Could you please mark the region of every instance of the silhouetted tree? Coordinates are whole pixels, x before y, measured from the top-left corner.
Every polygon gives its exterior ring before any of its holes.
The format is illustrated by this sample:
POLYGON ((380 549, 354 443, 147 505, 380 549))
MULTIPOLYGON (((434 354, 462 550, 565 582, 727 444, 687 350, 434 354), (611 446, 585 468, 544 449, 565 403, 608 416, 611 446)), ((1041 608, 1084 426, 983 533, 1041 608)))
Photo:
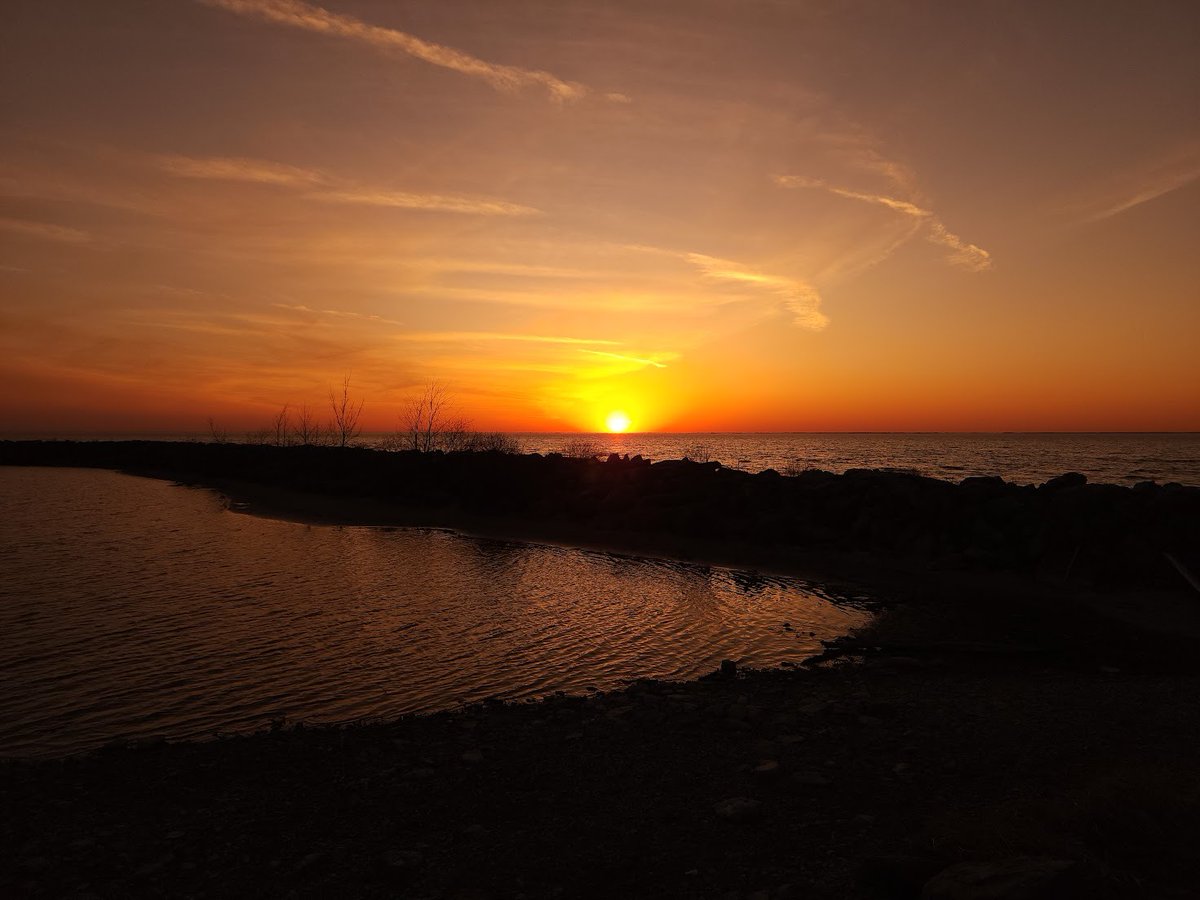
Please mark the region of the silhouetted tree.
POLYGON ((335 442, 341 447, 345 447, 361 433, 359 421, 365 401, 361 400, 355 405, 350 393, 351 376, 345 375, 340 396, 336 395, 330 387, 329 398, 333 419, 332 426, 335 442))
POLYGON ((219 428, 212 417, 208 417, 208 427, 211 438, 214 443, 223 444, 229 442, 229 435, 227 429, 219 428))
POLYGON ((475 432, 469 419, 453 413, 454 397, 444 383, 430 381, 418 396, 411 398, 400 415, 400 425, 392 446, 424 452, 439 450, 450 452, 459 451, 519 453, 522 447, 513 437, 502 433, 483 433, 475 432))
POLYGON ((285 446, 291 443, 291 438, 289 426, 289 405, 285 404, 275 418, 273 425, 273 443, 277 446, 285 446))
MULTIPOLYGON (((447 407, 450 402, 450 395, 446 385, 436 381, 430 381, 424 389, 422 394, 409 400, 400 418, 400 439, 407 448, 422 452, 427 452, 437 449, 440 433, 448 424, 445 420, 447 407)), ((466 425, 459 420, 459 431, 465 431, 466 425)))
POLYGON ((293 430, 293 436, 298 443, 304 446, 313 446, 321 444, 324 438, 321 427, 309 405, 302 405, 294 421, 293 430))

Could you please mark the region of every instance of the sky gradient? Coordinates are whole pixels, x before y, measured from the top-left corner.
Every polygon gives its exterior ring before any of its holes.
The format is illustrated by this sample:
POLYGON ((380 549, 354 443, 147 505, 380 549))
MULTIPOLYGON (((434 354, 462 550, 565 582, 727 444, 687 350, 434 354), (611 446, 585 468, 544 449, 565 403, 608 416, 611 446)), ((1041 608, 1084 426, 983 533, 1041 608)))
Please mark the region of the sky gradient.
POLYGON ((635 430, 1200 430, 1200 4, 999 1, 948 3, 701 0, 670 2, 291 0, 21 0, 5 6, 0 68, 0 431, 202 430, 210 416, 231 429, 265 427, 281 404, 320 406, 349 373, 369 430, 394 429, 403 402, 433 378, 449 385, 478 428, 600 431, 610 411, 625 410, 635 430))

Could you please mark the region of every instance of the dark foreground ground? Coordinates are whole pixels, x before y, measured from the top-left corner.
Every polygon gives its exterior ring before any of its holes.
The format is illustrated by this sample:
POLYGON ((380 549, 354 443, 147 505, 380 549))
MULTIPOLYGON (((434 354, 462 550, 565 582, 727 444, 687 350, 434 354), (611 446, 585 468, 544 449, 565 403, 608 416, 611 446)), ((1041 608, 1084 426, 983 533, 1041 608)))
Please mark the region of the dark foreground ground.
POLYGON ((1037 610, 1005 609, 1012 622, 1033 620, 1039 641, 1009 628, 1002 644, 983 609, 949 615, 939 599, 894 611, 863 641, 884 651, 806 670, 747 673, 686 683, 639 683, 622 692, 513 705, 492 704, 451 713, 333 729, 295 727, 202 743, 113 748, 61 761, 13 762, 0 765, 0 895, 17 897, 252 896, 488 898, 598 897, 841 898, 1015 898, 1196 897, 1200 891, 1194 851, 1200 840, 1200 781, 1196 747, 1200 726, 1200 676, 1188 641, 1131 637, 1126 630, 1083 617, 1040 622, 1037 610))
POLYGON ((402 524, 445 524, 719 559, 830 571, 903 598, 868 631, 831 647, 826 662, 808 669, 729 674, 680 684, 639 683, 621 692, 516 705, 496 704, 394 722, 319 729, 293 727, 200 743, 116 747, 71 759, 0 763, 0 897, 96 897, 731 898, 923 898, 927 900, 1058 900, 1062 898, 1192 898, 1200 896, 1200 762, 1200 598, 1189 584, 1200 533, 1200 490, 1175 486, 1093 487, 1074 475, 1032 489, 979 478, 955 485, 898 473, 751 475, 691 463, 454 456, 194 445, 0 444, 0 464, 92 465, 147 472, 222 488, 263 511, 402 524))

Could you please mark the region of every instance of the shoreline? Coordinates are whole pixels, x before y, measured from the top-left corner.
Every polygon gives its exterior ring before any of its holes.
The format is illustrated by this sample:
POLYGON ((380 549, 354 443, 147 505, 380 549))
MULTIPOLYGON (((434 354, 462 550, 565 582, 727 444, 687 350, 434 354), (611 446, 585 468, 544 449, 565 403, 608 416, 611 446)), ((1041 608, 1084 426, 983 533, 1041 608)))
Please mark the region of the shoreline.
POLYGON ((1020 596, 1022 604, 1054 603, 1065 613, 1099 616, 1147 631, 1200 639, 1200 605, 1185 592, 1098 592, 1063 583, 1047 583, 1017 573, 940 570, 924 568, 859 552, 813 551, 771 552, 749 546, 668 536, 659 538, 641 533, 594 532, 584 528, 405 508, 370 498, 343 498, 229 479, 181 479, 177 474, 126 470, 129 475, 165 480, 188 488, 210 490, 222 498, 231 512, 292 523, 332 527, 410 528, 436 530, 471 538, 533 544, 746 571, 793 579, 838 593, 866 594, 866 603, 876 612, 920 598, 939 603, 966 592, 982 602, 1003 602, 1020 596))
MULTIPOLYGON (((1083 584, 1040 582, 1020 571, 922 568, 920 558, 896 560, 828 547, 767 547, 682 534, 611 533, 572 522, 535 522, 311 492, 175 468, 103 467, 219 493, 231 511, 308 524, 435 528, 502 540, 533 541, 692 562, 760 568, 821 584, 852 585, 891 601, 868 627, 835 642, 811 666, 716 673, 679 683, 639 680, 622 689, 526 702, 488 702, 427 714, 333 726, 294 725, 209 740, 115 745, 65 758, 0 760, 0 839, 15 850, 0 859, 0 892, 17 896, 191 895, 408 897, 429 900, 540 900, 677 897, 698 900, 904 900, 938 896, 938 879, 995 878, 1015 870, 1045 898, 1191 897, 1195 892, 1194 846, 1200 839, 1200 783, 1195 779, 1194 738, 1200 728, 1200 632, 1173 620, 1164 601, 1199 607, 1183 589, 1092 592, 1083 584), (1115 606, 1144 593, 1155 632, 1129 626, 1115 606)), ((598 464, 580 469, 600 480, 622 470, 598 464)))
POLYGON ((997 478, 965 478, 958 484, 901 472, 855 469, 840 475, 812 470, 789 477, 772 471, 750 474, 711 463, 611 457, 604 461, 532 454, 387 452, 363 449, 212 444, 0 442, 0 464, 104 468, 212 487, 256 514, 312 523, 449 528, 466 534, 542 542, 757 569, 812 579, 891 583, 953 579, 958 572, 1005 576, 1062 589, 1179 588, 1185 580, 1176 563, 1193 572, 1200 570, 1193 548, 1200 546, 1200 488, 1145 483, 1132 488, 1089 484, 1083 475, 1068 472, 1037 487, 1014 485, 997 478))
POLYGON ((551 525, 512 518, 472 516, 461 512, 408 508, 368 498, 341 498, 231 479, 183 480, 176 474, 128 470, 123 474, 169 481, 180 486, 212 491, 224 499, 230 512, 279 521, 328 527, 406 528, 436 530, 470 538, 542 545, 737 570, 745 570, 823 585, 867 589, 878 579, 853 579, 845 570, 860 566, 873 577, 886 572, 898 578, 917 574, 856 557, 820 564, 815 554, 765 552, 743 545, 730 550, 727 544, 668 536, 600 531, 558 523, 551 525))
POLYGON ((486 703, 435 714, 342 726, 292 726, 206 741, 115 746, 67 759, 0 762, 0 836, 14 851, 0 859, 0 888, 15 896, 158 895, 414 897, 432 900, 531 900, 674 897, 751 900, 898 900, 920 897, 931 881, 971 865, 992 873, 1022 865, 1042 893, 1011 895, 1061 898, 1188 897, 1195 885, 1192 855, 1200 824, 1192 738, 1200 726, 1200 674, 1174 675, 1134 666, 1101 669, 1091 662, 984 657, 915 660, 901 657, 799 671, 766 670, 680 682, 639 681, 622 690, 526 703, 486 703))

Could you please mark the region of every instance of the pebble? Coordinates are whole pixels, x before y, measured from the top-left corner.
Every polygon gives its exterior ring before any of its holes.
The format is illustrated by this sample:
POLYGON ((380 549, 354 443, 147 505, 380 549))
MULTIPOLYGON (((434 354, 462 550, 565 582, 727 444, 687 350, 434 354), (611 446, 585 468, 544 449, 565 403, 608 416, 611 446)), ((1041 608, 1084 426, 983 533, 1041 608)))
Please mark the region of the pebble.
POLYGON ((818 772, 810 771, 802 771, 794 773, 791 777, 792 781, 799 784, 820 786, 830 784, 829 779, 825 776, 818 772))
POLYGON ((733 797, 718 802, 714 808, 719 817, 727 820, 736 821, 745 820, 757 816, 761 810, 761 802, 750 798, 742 797, 733 797))

